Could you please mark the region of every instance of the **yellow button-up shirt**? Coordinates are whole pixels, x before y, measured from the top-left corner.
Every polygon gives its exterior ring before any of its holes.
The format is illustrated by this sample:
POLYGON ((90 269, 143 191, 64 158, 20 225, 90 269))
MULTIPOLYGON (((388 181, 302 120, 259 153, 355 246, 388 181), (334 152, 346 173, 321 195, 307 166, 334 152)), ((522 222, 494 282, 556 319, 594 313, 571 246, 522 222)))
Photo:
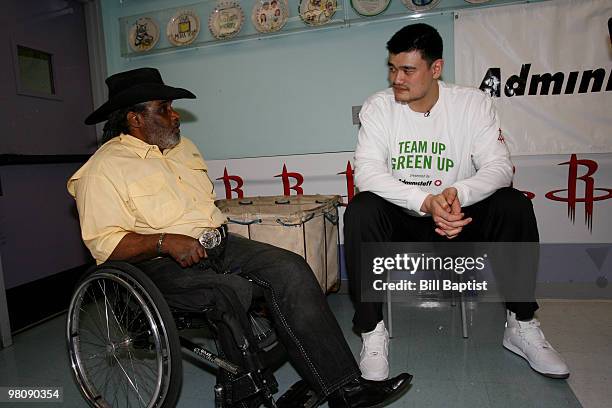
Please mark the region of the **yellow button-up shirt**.
POLYGON ((183 137, 178 145, 162 153, 157 146, 148 144, 133 136, 122 134, 105 143, 68 181, 67 187, 70 194, 76 199, 83 241, 99 264, 107 260, 123 237, 130 232, 142 234, 176 233, 198 238, 206 227, 218 227, 227 220, 214 204, 215 196, 213 184, 208 175, 208 168, 199 151, 191 141, 183 137))

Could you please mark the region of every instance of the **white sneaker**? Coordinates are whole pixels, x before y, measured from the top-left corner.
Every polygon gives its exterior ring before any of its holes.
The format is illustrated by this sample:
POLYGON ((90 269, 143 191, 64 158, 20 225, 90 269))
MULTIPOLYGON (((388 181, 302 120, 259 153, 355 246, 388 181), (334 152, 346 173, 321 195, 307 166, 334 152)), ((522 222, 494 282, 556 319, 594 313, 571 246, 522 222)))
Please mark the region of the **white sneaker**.
POLYGON ((362 338, 363 342, 362 349, 360 353, 360 361, 359 365, 363 378, 368 380, 379 381, 386 380, 389 375, 388 350, 389 340, 389 334, 385 327, 384 322, 380 321, 372 332, 362 333, 362 338))
POLYGON ((547 377, 564 379, 569 377, 569 368, 561 356, 550 344, 545 338, 540 326, 539 320, 534 318, 529 321, 518 321, 514 313, 507 311, 507 319, 503 342, 503 346, 507 349, 524 358, 535 371, 547 377))

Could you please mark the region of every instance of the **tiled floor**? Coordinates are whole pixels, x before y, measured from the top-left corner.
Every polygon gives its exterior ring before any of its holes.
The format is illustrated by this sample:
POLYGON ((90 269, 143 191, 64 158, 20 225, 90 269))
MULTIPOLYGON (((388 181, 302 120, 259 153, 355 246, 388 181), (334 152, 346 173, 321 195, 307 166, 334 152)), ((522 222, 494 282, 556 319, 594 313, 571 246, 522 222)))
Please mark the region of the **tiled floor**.
POLYGON ((567 382, 582 405, 587 408, 609 408, 612 404, 612 302, 558 302, 549 301, 541 303, 541 309, 538 313, 549 340, 565 358, 572 371, 571 375, 567 382))
MULTIPOLYGON (((532 371, 526 362, 501 347, 504 312, 499 304, 480 304, 470 310, 468 316, 471 325, 469 340, 461 337, 459 311, 446 303, 434 308, 425 308, 399 303, 394 305, 394 337, 391 342, 391 372, 408 371, 415 376, 412 387, 406 395, 391 406, 396 407, 576 407, 583 406, 587 408, 609 407, 612 397, 612 303, 600 302, 543 302, 539 315, 548 338, 566 358, 572 370, 569 381, 547 379, 532 371)), ((61 316, 16 336, 12 347, 0 351, 0 386, 64 386, 64 407, 83 407, 84 403, 71 379, 64 340, 64 321, 65 317, 61 316)), ((212 390, 214 379, 210 371, 201 370, 190 358, 184 361, 184 383, 178 407, 206 407, 213 407, 212 390)), ((328 299, 356 355, 360 351, 360 339, 350 331, 352 307, 346 295, 336 294, 328 299)), ((282 392, 299 378, 296 373, 287 363, 276 374, 282 392)), ((20 402, 19 407, 41 407, 40 403, 30 404, 20 402)), ((49 403, 44 406, 60 406, 49 403)))

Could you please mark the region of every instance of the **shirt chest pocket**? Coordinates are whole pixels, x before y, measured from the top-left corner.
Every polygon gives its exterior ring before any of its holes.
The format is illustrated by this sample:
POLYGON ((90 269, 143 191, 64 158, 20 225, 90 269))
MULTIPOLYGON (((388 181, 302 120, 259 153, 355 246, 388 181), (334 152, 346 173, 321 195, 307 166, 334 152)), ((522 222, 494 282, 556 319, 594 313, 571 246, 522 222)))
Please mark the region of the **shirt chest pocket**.
POLYGON ((130 205, 136 213, 136 219, 149 226, 155 229, 160 229, 165 228, 171 225, 183 215, 185 209, 183 201, 167 182, 161 172, 158 172, 138 180, 128 185, 128 192, 130 201, 130 205))
POLYGON ((200 191, 202 193, 206 196, 210 196, 214 191, 212 181, 209 177, 208 172, 208 168, 205 162, 200 158, 195 158, 187 161, 186 166, 191 169, 191 173, 194 177, 193 181, 194 183, 200 191))

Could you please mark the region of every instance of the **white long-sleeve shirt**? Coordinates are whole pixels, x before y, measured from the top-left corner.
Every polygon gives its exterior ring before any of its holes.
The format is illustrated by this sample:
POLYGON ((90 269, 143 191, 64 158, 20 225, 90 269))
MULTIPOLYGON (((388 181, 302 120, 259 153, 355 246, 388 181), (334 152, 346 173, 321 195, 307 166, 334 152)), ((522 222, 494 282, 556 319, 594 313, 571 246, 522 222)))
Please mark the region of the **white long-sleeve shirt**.
POLYGON ((366 100, 360 112, 361 125, 355 156, 355 182, 359 191, 370 191, 397 205, 405 208, 415 215, 425 215, 419 210, 428 194, 438 194, 448 187, 456 187, 461 207, 469 206, 484 199, 500 188, 509 186, 512 180, 513 168, 507 147, 501 135, 499 120, 490 97, 477 89, 457 86, 439 81, 439 98, 428 115, 412 111, 408 105, 396 102, 391 88, 375 93, 366 100))

